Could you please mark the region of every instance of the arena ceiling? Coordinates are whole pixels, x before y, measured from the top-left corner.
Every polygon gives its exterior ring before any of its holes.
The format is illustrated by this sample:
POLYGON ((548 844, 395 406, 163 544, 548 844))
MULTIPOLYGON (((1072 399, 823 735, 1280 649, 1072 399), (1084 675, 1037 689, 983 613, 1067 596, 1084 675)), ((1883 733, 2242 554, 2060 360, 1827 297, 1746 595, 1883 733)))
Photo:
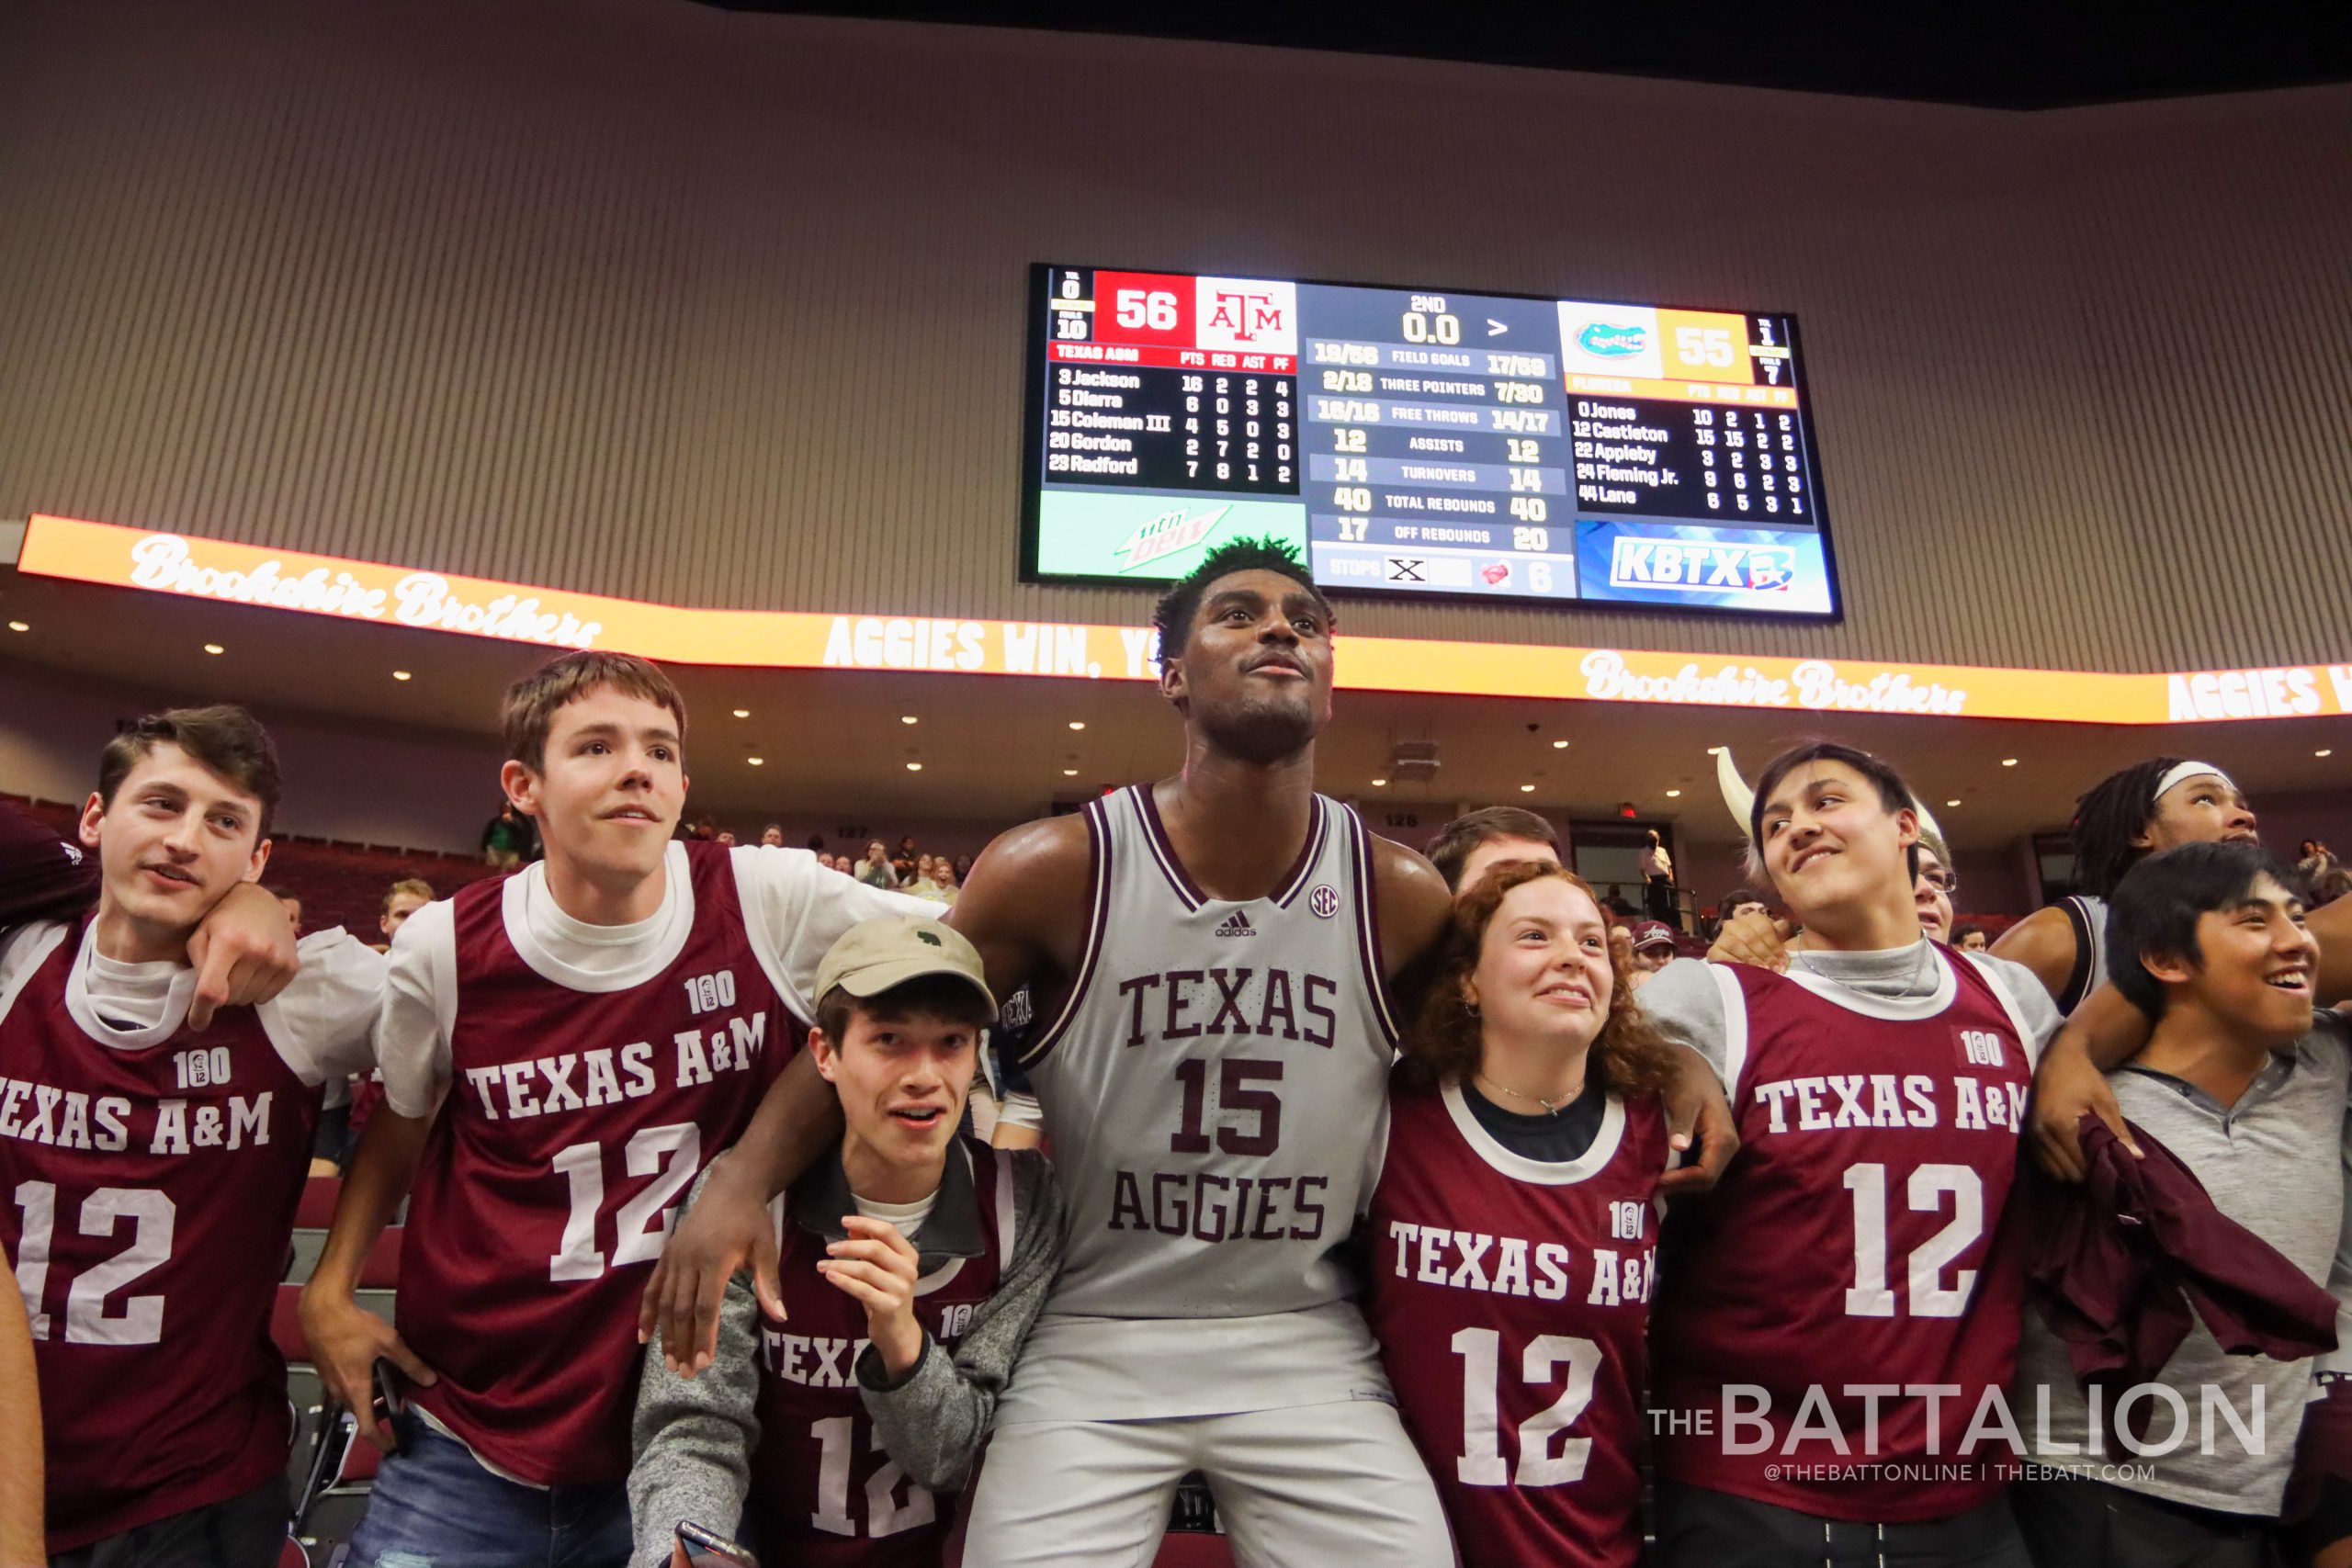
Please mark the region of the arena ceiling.
MULTIPOLYGON (((1609 817, 1628 801, 1646 818, 1678 820, 1690 841, 1722 843, 1735 837, 1713 783, 1712 745, 1727 744, 1749 765, 1792 740, 1829 734, 1883 753, 1920 784, 1957 845, 1986 852, 2065 822, 2074 795, 2114 767, 2160 750, 2222 762, 2257 797, 2336 786, 2342 764, 2313 756, 2318 749, 2352 748, 2352 729, 2341 717, 2148 728, 1854 715, 1835 716, 1343 691, 1317 761, 1324 790, 1428 822, 1463 802, 1516 803, 1579 817, 1609 817), (1378 784, 1398 743, 1434 741, 1442 764, 1433 782, 1378 784)), ((673 666, 695 722, 688 750, 696 803, 718 811, 839 814, 848 822, 894 815, 1016 820, 1102 788, 1169 773, 1181 760, 1177 726, 1152 687, 1140 682, 942 674, 673 666)), ((546 653, 537 647, 94 586, 0 570, 0 621, 23 621, 28 632, 0 631, 0 692, 13 660, 127 684, 174 700, 236 700, 430 732, 493 735, 499 693, 546 653)))
POLYGON ((1261 0, 1129 0, 1122 5, 1079 5, 1068 0, 1003 0, 991 4, 796 4, 789 0, 697 0, 722 9, 1104 33, 1437 59, 2024 110, 2352 81, 2352 9, 2340 6, 2228 6, 2199 4, 2124 7, 1999 3, 1886 6, 1858 0, 1796 6, 1681 0, 1673 5, 1555 3, 1550 0, 1346 7, 1268 4, 1261 0))

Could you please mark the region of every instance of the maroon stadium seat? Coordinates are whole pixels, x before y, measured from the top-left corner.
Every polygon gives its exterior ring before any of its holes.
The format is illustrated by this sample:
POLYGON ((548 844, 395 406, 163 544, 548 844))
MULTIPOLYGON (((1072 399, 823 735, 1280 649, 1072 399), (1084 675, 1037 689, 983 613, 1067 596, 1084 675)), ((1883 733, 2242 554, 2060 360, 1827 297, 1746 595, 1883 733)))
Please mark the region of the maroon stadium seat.
POLYGON ((278 1568, 309 1568, 308 1557, 302 1547, 296 1540, 289 1536, 282 1543, 278 1560, 278 1568))
POLYGON ((397 1286, 404 1230, 402 1226, 393 1225, 384 1228, 363 1265, 358 1280, 358 1288, 364 1290, 395 1290, 397 1286))
POLYGON ((280 1283, 277 1288, 272 1309, 270 1329, 272 1340, 282 1355, 290 1362, 309 1363, 311 1353, 300 1321, 299 1303, 302 1287, 298 1284, 280 1283))
POLYGON ((1154 1561, 1154 1568, 1231 1568, 1233 1561, 1226 1537, 1221 1534, 1171 1532, 1164 1537, 1162 1544, 1154 1561))
POLYGON ((295 1219, 295 1228, 324 1230, 330 1227, 340 1186, 340 1178, 330 1176, 314 1176, 307 1178, 295 1219))

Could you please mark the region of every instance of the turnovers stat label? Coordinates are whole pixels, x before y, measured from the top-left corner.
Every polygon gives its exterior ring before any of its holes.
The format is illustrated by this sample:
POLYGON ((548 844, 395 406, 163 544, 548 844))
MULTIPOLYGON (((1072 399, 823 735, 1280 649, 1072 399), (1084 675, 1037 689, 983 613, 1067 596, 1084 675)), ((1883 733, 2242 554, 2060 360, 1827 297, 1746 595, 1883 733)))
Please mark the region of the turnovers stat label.
POLYGON ((1837 607, 1792 319, 1782 315, 1054 265, 1033 269, 1035 384, 1030 388, 1026 568, 1037 579, 1155 581, 1182 575, 1219 542, 1270 535, 1295 544, 1326 587, 1828 616, 1837 607))

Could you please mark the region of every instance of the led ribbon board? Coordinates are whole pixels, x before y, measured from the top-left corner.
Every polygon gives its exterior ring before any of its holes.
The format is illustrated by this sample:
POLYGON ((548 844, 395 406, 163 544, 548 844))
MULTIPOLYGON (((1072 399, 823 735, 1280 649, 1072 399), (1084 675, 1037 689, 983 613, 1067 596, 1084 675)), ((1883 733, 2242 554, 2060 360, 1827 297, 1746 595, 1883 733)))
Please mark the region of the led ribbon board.
POLYGON ((1821 617, 1838 614, 1837 588, 1794 318, 1782 314, 1048 265, 1032 268, 1023 570, 1030 581, 1154 581, 1182 575, 1221 541, 1268 535, 1294 543, 1329 590, 1821 617))
MULTIPOLYGON (((1156 680, 1151 628, 821 613, 733 611, 668 606, 37 514, 28 525, 16 569, 28 574, 339 619, 563 648, 615 648, 662 661, 748 667, 908 671, 1074 679, 1156 680)), ((1855 712, 2136 725, 2352 714, 2352 663, 2169 673, 2077 672, 1341 636, 1338 649, 1338 684, 1349 689, 1815 712, 1855 712)))

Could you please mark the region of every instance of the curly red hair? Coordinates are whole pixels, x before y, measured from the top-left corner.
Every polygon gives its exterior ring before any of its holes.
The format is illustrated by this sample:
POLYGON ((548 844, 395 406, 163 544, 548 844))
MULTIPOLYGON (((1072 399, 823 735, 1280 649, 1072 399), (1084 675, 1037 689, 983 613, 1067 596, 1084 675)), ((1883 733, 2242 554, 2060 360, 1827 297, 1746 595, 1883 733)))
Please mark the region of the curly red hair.
MULTIPOLYGON (((1465 1005, 1465 986, 1476 971, 1488 926, 1507 896, 1516 888, 1547 877, 1564 881, 1600 907, 1589 886, 1575 874, 1553 863, 1527 863, 1497 867, 1456 901, 1420 1015, 1401 1047, 1408 1077, 1429 1086, 1464 1081, 1477 1071, 1483 1050, 1481 1021, 1465 1005)), ((1590 1048, 1589 1077, 1595 1072, 1609 1089, 1625 1098, 1662 1097, 1674 1078, 1673 1047, 1657 1033, 1635 1001, 1628 957, 1611 944, 1612 994, 1610 1013, 1590 1048)))

